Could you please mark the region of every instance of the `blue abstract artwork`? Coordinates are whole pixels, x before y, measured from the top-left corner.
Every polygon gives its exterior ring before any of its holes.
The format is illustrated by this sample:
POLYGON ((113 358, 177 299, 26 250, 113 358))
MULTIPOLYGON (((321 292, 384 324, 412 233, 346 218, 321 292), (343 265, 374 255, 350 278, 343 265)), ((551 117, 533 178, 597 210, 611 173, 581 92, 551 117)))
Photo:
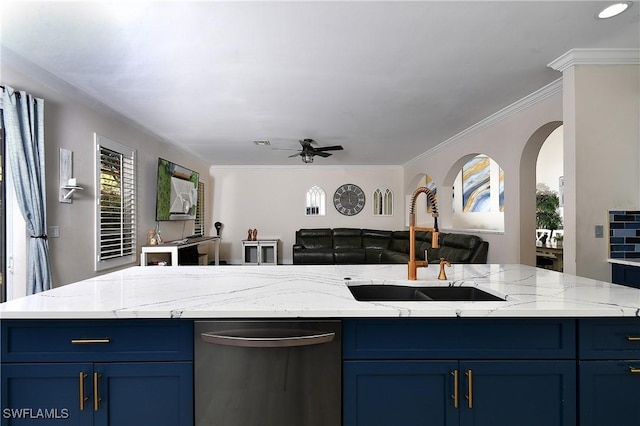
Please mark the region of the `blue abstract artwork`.
POLYGON ((487 212, 491 211, 490 198, 490 161, 489 157, 479 155, 468 161, 463 167, 462 185, 463 207, 463 212, 487 212))

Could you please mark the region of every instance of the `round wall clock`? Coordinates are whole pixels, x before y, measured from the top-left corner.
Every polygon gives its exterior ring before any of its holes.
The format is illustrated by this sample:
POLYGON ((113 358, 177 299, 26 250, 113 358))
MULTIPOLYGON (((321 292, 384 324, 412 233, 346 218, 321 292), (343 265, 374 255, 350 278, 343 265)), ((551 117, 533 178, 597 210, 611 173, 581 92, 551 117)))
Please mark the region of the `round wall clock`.
POLYGON ((337 189, 334 194, 333 200, 335 208, 342 214, 348 216, 356 215, 364 208, 365 202, 365 194, 359 186, 352 184, 344 184, 337 189))

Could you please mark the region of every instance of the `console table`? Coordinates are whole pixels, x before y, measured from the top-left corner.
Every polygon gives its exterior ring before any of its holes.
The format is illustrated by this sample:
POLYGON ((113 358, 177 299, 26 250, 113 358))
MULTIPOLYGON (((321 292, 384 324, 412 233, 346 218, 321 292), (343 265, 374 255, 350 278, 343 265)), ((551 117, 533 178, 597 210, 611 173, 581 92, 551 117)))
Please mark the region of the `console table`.
POLYGON ((561 247, 557 248, 553 247, 540 247, 536 246, 537 265, 542 260, 547 260, 548 266, 546 266, 547 269, 551 269, 559 272, 563 272, 563 248, 561 247))
POLYGON ((219 265, 219 251, 220 237, 216 236, 202 236, 204 237, 190 238, 183 240, 170 241, 155 245, 143 245, 141 249, 140 264, 142 266, 147 266, 147 253, 169 253, 171 256, 171 265, 178 265, 178 249, 214 242, 214 253, 215 265, 219 265))
POLYGON ((243 265, 277 265, 278 259, 278 239, 260 239, 258 240, 242 240, 242 249, 243 265))

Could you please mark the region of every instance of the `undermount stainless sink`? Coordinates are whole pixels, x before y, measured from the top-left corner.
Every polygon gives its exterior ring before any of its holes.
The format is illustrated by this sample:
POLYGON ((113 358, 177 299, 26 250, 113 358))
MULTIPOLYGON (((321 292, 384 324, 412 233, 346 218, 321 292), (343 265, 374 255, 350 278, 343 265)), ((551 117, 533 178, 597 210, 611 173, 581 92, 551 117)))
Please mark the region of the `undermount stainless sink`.
POLYGON ((476 287, 462 286, 453 287, 441 286, 426 286, 420 287, 400 285, 358 284, 349 284, 348 287, 355 299, 359 301, 505 301, 506 299, 487 292, 476 287))

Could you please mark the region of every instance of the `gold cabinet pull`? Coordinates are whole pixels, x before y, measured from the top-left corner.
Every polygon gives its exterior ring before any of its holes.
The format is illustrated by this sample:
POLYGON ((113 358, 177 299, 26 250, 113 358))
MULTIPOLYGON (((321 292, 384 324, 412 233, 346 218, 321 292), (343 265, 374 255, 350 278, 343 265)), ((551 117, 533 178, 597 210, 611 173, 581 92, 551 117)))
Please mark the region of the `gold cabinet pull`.
POLYGON ((638 336, 626 336, 627 340, 630 341, 635 341, 640 342, 640 337, 638 336))
POLYGON ((459 406, 459 392, 458 375, 459 373, 457 368, 450 373, 453 375, 454 385, 454 392, 452 396, 452 397, 454 401, 454 408, 458 408, 459 406))
POLYGON ((640 374, 640 368, 629 367, 630 374, 631 373, 636 374, 640 374))
POLYGON ((99 407, 99 404, 102 400, 99 395, 99 391, 98 384, 99 380, 102 376, 99 373, 95 372, 93 374, 93 381, 94 403, 94 411, 98 411, 99 407))
POLYGON ((71 342, 73 344, 106 344, 110 343, 110 339, 108 338, 100 338, 96 339, 72 339, 71 342))
POLYGON ((468 394, 466 397, 468 401, 468 408, 473 408, 473 380, 472 371, 470 368, 466 373, 466 375, 468 379, 468 394))
POLYGON ((83 372, 79 372, 79 387, 80 411, 83 411, 85 407, 85 403, 87 402, 89 398, 85 396, 84 381, 84 380, 87 376, 87 374, 83 372))

